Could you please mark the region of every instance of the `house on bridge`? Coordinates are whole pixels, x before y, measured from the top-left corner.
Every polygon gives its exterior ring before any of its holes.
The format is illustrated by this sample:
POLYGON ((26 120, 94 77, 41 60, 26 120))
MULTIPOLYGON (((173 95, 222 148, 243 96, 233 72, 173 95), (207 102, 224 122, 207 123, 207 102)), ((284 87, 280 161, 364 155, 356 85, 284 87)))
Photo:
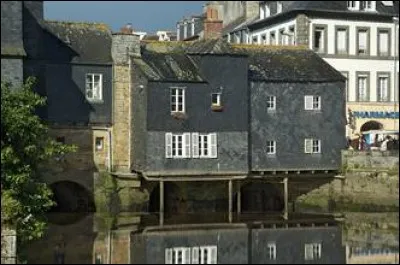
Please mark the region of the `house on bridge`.
POLYGON ((128 137, 122 137, 119 144, 125 148, 120 154, 118 167, 140 180, 142 186, 151 193, 147 211, 160 213, 160 223, 164 223, 164 214, 175 217, 179 214, 209 212, 229 213, 226 218, 232 221, 232 213, 282 211, 287 217, 289 201, 302 193, 333 179, 341 165, 341 151, 345 146, 345 103, 344 92, 345 80, 342 75, 331 67, 313 52, 301 47, 277 47, 242 45, 232 45, 218 39, 212 39, 194 42, 141 42, 132 35, 113 34, 113 53, 116 72, 115 77, 124 81, 116 82, 114 94, 131 96, 115 98, 114 111, 126 114, 114 121, 120 130, 129 132, 128 137), (289 191, 296 186, 296 192, 289 191))

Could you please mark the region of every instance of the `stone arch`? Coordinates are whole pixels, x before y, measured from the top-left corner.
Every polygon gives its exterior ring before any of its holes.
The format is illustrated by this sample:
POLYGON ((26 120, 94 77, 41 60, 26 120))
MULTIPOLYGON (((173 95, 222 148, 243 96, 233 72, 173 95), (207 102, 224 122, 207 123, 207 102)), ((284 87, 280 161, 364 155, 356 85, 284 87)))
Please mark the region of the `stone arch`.
POLYGON ((59 182, 54 182, 49 186, 53 193, 53 199, 56 204, 50 210, 50 216, 49 220, 50 222, 63 225, 64 224, 69 224, 74 223, 82 219, 87 215, 96 211, 95 206, 94 197, 93 193, 83 186, 75 182, 71 181, 57 181, 59 182))
POLYGON ((241 187, 241 212, 254 212, 252 213, 260 212, 281 212, 284 208, 284 203, 283 194, 281 190, 275 185, 271 183, 261 182, 256 181, 245 184, 241 187))
POLYGON ((383 127, 382 123, 381 123, 377 121, 371 120, 373 121, 369 121, 365 123, 360 127, 360 131, 362 132, 372 130, 379 130, 383 129, 383 127))
MULTIPOLYGON (((181 188, 177 184, 170 182, 164 182, 164 214, 166 215, 175 214, 179 214, 187 212, 187 202, 181 188)), ((158 183, 152 190, 150 194, 149 207, 149 213, 158 213, 160 208, 160 196, 159 198, 160 192, 160 186, 158 183)))

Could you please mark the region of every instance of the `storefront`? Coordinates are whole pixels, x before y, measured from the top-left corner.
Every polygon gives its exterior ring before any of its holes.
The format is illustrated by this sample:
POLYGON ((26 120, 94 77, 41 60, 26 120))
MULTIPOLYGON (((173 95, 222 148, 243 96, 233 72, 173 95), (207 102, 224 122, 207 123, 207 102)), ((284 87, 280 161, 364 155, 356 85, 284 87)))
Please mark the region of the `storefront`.
POLYGON ((357 137, 361 133, 365 131, 374 130, 399 130, 399 108, 398 104, 392 103, 366 103, 362 104, 358 103, 347 103, 347 116, 348 124, 346 130, 346 136, 350 136, 352 138, 357 137))

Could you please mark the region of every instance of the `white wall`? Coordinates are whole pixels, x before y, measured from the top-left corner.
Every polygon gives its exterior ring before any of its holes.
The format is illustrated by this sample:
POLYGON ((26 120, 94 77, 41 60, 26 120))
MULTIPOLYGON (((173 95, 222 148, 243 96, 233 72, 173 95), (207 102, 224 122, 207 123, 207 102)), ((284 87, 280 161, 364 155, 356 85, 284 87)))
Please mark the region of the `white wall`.
POLYGON ((399 62, 396 63, 397 66, 396 75, 394 75, 394 62, 393 58, 386 59, 380 58, 377 55, 378 28, 390 28, 391 40, 390 46, 392 57, 398 49, 395 49, 395 40, 394 27, 393 23, 363 22, 365 21, 336 20, 330 19, 312 19, 309 28, 310 49, 312 49, 313 37, 313 24, 322 24, 327 25, 327 32, 328 36, 327 51, 328 56, 321 56, 337 70, 348 72, 349 76, 348 83, 349 101, 356 101, 356 72, 359 71, 370 72, 370 77, 369 81, 370 101, 375 102, 377 99, 377 72, 390 72, 390 100, 395 101, 395 89, 398 96, 398 92, 394 83, 399 71, 399 62), (343 58, 329 58, 329 55, 334 55, 336 42, 335 39, 335 25, 345 26, 349 26, 349 56, 356 56, 356 27, 366 27, 370 28, 370 39, 369 48, 371 57, 368 59, 364 59, 361 57, 349 59, 343 58))
MULTIPOLYGON (((295 26, 296 28, 296 19, 292 19, 284 22, 278 25, 274 25, 266 27, 262 29, 251 32, 250 40, 252 40, 254 36, 258 36, 259 44, 261 43, 261 35, 266 34, 267 40, 267 44, 273 45, 277 45, 278 43, 279 35, 279 31, 283 28, 284 28, 286 32, 291 26, 295 26), (275 31, 276 37, 276 43, 270 43, 270 33, 271 31, 275 31)), ((287 42, 287 38, 285 35, 285 39, 287 42)))

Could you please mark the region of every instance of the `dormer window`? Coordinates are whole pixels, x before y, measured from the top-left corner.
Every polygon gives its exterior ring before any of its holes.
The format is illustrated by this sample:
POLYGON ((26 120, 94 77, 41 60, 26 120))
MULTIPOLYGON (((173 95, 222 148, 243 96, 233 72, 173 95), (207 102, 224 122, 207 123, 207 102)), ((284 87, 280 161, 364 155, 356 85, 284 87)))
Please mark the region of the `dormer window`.
POLYGON ((347 6, 348 10, 359 10, 359 1, 347 1, 347 6))
POLYGON ((277 14, 278 14, 282 12, 282 2, 281 1, 277 1, 277 14))
POLYGON ((376 1, 364 1, 362 2, 363 4, 363 9, 366 11, 375 11, 376 9, 376 1))
POLYGON ((264 3, 266 4, 260 5, 260 19, 268 18, 271 14, 270 8, 270 4, 268 3, 264 3))

